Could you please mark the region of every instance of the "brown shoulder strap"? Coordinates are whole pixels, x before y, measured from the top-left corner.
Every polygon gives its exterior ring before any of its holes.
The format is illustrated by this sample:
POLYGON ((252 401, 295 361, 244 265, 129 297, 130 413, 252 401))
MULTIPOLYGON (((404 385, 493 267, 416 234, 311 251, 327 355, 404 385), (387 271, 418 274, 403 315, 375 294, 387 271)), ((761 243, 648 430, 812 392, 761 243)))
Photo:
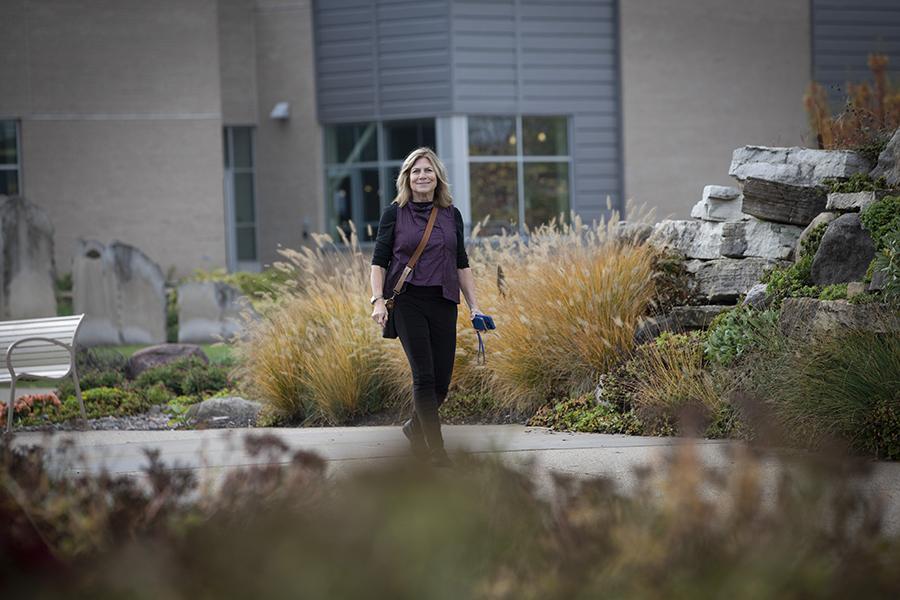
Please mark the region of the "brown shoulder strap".
POLYGON ((432 209, 422 238, 416 249, 410 259, 407 265, 404 269, 394 288, 394 294, 399 293, 406 280, 422 254, 429 239, 437 217, 438 208, 435 204, 432 209))

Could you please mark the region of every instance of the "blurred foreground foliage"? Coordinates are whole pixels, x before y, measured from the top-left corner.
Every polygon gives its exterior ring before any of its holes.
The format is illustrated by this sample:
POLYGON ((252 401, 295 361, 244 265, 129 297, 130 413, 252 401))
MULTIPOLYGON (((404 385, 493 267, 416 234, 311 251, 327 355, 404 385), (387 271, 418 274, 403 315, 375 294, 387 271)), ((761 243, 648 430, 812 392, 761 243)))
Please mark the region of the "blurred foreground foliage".
POLYGON ((762 457, 743 446, 725 447, 724 470, 706 466, 697 448, 683 444, 660 467, 639 469, 629 494, 616 491, 610 481, 553 476, 540 486, 529 467, 517 471, 492 460, 459 458, 455 471, 426 471, 403 464, 357 470, 328 478, 324 461, 306 451, 293 451, 275 435, 246 438, 248 452, 273 464, 228 471, 220 485, 198 482, 192 469, 168 469, 150 452, 144 478, 64 472, 71 447, 51 459, 37 449, 0 447, 0 592, 4 597, 149 598, 154 599, 256 597, 401 599, 707 598, 796 598, 897 597, 900 592, 900 536, 884 527, 884 507, 868 486, 865 465, 829 458, 762 457))

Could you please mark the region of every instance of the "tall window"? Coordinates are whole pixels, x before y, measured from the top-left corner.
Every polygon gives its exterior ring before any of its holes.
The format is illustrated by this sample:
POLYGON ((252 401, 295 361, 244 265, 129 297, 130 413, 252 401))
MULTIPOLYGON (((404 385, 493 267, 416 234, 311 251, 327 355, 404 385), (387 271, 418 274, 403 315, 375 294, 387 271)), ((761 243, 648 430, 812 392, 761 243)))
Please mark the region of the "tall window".
POLYGON ((349 236, 352 220, 361 241, 370 241, 374 239, 382 210, 396 195, 395 182, 403 160, 410 151, 421 146, 435 147, 435 119, 345 124, 326 127, 325 134, 326 198, 329 220, 329 233, 339 229, 349 236))
POLYGON ((562 213, 568 214, 570 207, 570 183, 571 161, 568 139, 568 118, 561 116, 523 116, 519 117, 473 116, 468 119, 470 196, 472 221, 478 222, 490 215, 490 220, 481 233, 486 235, 517 231, 523 223, 529 227, 535 227, 562 213))
POLYGON ((242 263, 255 263, 258 258, 256 232, 255 189, 255 162, 254 127, 242 126, 240 127, 226 127, 224 131, 224 145, 226 204, 229 217, 230 240, 229 257, 230 267, 240 269, 242 263))
POLYGON ((0 195, 21 195, 20 162, 19 126, 17 121, 11 120, 0 120, 0 195))

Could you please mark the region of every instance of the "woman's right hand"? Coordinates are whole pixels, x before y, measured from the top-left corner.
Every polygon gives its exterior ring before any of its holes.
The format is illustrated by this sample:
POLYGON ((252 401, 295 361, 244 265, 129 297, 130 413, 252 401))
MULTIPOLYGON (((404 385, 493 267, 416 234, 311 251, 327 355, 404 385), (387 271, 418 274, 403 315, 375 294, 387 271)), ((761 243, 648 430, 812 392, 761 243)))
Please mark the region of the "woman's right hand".
POLYGON ((373 320, 381 327, 384 327, 388 317, 387 309, 383 298, 379 298, 375 303, 372 315, 373 320))

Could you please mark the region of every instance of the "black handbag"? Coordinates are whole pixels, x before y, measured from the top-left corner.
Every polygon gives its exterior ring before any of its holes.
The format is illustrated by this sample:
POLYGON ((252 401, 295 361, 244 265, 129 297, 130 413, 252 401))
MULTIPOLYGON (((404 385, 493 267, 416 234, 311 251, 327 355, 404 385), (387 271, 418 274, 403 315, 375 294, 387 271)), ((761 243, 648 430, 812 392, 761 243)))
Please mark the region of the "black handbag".
POLYGON ((406 280, 411 273, 414 267, 424 250, 433 229, 437 216, 438 207, 435 205, 432 209, 422 238, 420 242, 400 276, 393 289, 393 295, 389 298, 385 300, 388 316, 383 328, 382 337, 389 339, 394 339, 398 337, 394 315, 394 305, 397 295, 401 293, 406 280))

